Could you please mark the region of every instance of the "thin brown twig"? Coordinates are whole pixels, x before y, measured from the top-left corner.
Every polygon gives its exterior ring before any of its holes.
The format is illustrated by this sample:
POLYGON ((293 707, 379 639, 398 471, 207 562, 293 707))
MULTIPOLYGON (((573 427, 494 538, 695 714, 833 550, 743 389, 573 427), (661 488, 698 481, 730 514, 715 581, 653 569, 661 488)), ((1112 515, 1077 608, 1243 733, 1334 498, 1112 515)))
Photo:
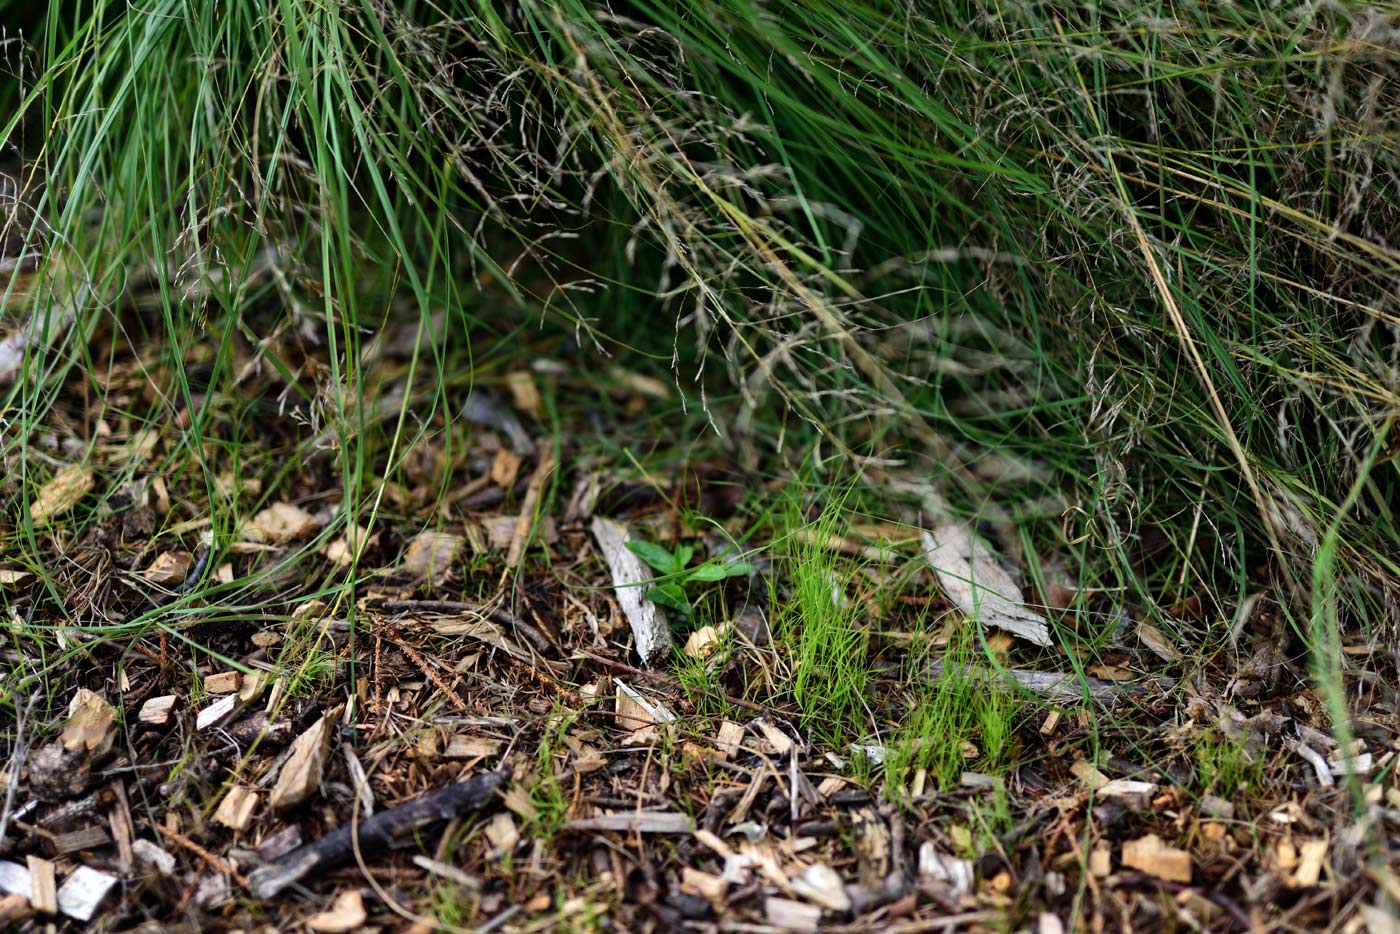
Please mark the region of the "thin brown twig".
POLYGON ((385 625, 389 628, 388 638, 406 654, 409 658, 448 698, 456 709, 463 713, 467 713, 469 708, 462 699, 417 651, 406 642, 393 624, 385 621, 385 625))
POLYGON ((225 860, 209 851, 177 831, 156 824, 156 830, 168 839, 178 844, 196 855, 212 869, 220 874, 227 875, 244 888, 250 887, 248 880, 225 860))

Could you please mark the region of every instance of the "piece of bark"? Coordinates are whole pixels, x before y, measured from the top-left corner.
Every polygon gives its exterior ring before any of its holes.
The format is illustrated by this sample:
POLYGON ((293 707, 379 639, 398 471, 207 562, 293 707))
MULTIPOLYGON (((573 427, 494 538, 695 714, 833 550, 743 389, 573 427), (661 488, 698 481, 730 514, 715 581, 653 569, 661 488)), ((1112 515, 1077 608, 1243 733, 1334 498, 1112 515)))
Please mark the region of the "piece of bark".
POLYGON ((312 872, 323 872, 347 862, 354 857, 357 847, 361 855, 368 856, 412 835, 416 831, 434 823, 461 817, 483 809, 493 800, 509 773, 501 770, 477 775, 466 781, 439 789, 378 813, 371 818, 345 825, 259 868, 249 875, 254 896, 260 899, 270 899, 312 872))
POLYGON ((59 856, 84 850, 90 850, 105 846, 113 842, 105 828, 95 824, 73 831, 55 834, 50 842, 54 855, 59 856))
POLYGON ((986 626, 999 628, 1041 646, 1052 645, 1049 627, 1045 618, 1022 605, 1018 587, 983 543, 968 529, 954 523, 943 523, 931 531, 920 532, 927 561, 933 569, 946 595, 964 614, 986 626))
POLYGON ((630 536, 627 527, 611 519, 595 516, 590 527, 608 565, 618 603, 633 633, 636 650, 645 665, 653 667, 669 659, 672 643, 669 621, 661 608, 645 597, 646 589, 653 579, 651 572, 639 558, 625 547, 630 536))
POLYGON ((297 738, 270 795, 269 804, 273 811, 284 811, 301 803, 320 787, 324 768, 330 745, 334 722, 331 714, 325 714, 297 738))
POLYGON ((51 861, 30 855, 26 859, 30 880, 30 903, 35 911, 45 914, 56 914, 58 910, 55 867, 51 861))
MULTIPOLYGON (((1092 699, 1111 705, 1124 699, 1145 697, 1152 689, 1168 689, 1176 684, 1176 678, 1158 677, 1150 681, 1129 684, 1106 681, 1086 676, 1082 679, 1070 672, 1045 672, 1020 669, 1006 669, 1002 671, 974 665, 964 665, 960 676, 985 684, 996 683, 1007 677, 1054 703, 1071 704, 1084 701, 1086 690, 1092 699)), ((932 662, 929 669, 931 680, 938 681, 945 676, 945 666, 942 661, 932 662)))

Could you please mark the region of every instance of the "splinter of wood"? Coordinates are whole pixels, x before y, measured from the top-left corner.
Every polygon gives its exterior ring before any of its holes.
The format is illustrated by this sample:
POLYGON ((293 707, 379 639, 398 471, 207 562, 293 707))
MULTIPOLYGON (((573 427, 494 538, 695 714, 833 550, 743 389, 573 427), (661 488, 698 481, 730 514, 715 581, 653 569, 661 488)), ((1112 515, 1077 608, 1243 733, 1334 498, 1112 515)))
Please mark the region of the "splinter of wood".
POLYGON ((356 850, 365 855, 381 850, 432 823, 460 817, 486 808, 508 776, 506 769, 477 775, 466 781, 433 791, 354 823, 342 826, 319 838, 252 872, 249 879, 254 895, 263 900, 275 897, 287 887, 314 872, 322 872, 350 861, 356 850))

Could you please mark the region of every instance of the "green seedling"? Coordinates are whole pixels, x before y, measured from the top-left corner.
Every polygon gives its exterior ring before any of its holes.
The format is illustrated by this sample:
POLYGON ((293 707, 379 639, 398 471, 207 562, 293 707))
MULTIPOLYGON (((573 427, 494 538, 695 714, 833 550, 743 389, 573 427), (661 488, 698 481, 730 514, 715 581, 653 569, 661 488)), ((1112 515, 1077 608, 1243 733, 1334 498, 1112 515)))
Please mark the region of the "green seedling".
POLYGON ((712 558, 692 568, 688 567, 694 555, 694 545, 680 544, 671 552, 655 543, 639 540, 633 540, 626 543, 627 548, 662 576, 646 595, 647 599, 675 611, 688 622, 694 615, 694 586, 701 584, 718 582, 732 577, 749 575, 754 567, 745 561, 723 561, 712 558))

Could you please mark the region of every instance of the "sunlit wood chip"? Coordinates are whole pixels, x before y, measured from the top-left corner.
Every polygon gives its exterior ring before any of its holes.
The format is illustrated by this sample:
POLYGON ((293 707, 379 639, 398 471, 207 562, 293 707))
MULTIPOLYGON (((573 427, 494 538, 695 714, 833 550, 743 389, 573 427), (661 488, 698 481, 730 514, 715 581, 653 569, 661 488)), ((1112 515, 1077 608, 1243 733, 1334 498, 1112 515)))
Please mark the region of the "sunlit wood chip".
POLYGON ((493 855, 497 858, 506 856, 513 852, 520 839, 520 835, 512 817, 506 813, 497 813, 487 825, 485 829, 485 834, 493 849, 493 855))
POLYGON ((95 485, 94 473, 90 468, 80 463, 63 467, 42 487, 30 505, 30 519, 36 527, 43 527, 53 519, 73 508, 95 485))
POLYGON ((239 785, 229 788, 212 818, 215 822, 239 832, 247 830, 251 823, 257 808, 258 794, 254 789, 239 785))
POLYGON ((334 723, 329 714, 321 717, 293 743, 291 754, 283 766, 270 796, 269 805, 275 811, 282 811, 298 805, 320 787, 325 763, 329 750, 334 723))
POLYGON ((69 717, 62 734, 62 745, 71 752, 83 752, 96 759, 111 749, 116 735, 116 710, 100 695, 85 688, 78 688, 69 705, 69 717))
POLYGON ((350 889, 337 895, 330 909, 316 914, 307 919, 306 923, 308 928, 321 934, 344 934, 362 927, 368 919, 359 890, 350 889))
POLYGON ((58 907, 55 865, 50 861, 30 854, 26 859, 30 882, 30 903, 35 911, 46 914, 54 914, 58 912, 58 907))
POLYGON ((70 874, 57 893, 58 908, 63 914, 83 922, 90 921, 101 903, 119 880, 117 876, 96 870, 84 865, 79 865, 70 874))
POLYGON ((733 721, 723 720, 720 725, 715 740, 715 747, 722 758, 727 759, 737 754, 744 737, 745 731, 743 726, 733 721))
POLYGON ((1183 850, 1166 845, 1157 834, 1150 834, 1123 844, 1121 858, 1124 865, 1165 880, 1189 884, 1192 877, 1192 863, 1190 854, 1183 850))
POLYGON ((577 831, 581 830, 668 834, 688 834, 694 832, 694 820, 687 815, 673 812, 630 812, 573 820, 566 823, 565 829, 577 831))
POLYGON ((851 906, 851 902, 845 891, 841 878, 835 871, 825 864, 817 863, 790 879, 791 888, 794 893, 823 908, 838 912, 848 911, 851 906))
POLYGON ((177 695, 164 695, 151 698, 144 702, 137 717, 141 722, 155 726, 163 726, 168 724, 171 720, 179 699, 177 695))
POLYGON ((420 532, 408 546, 399 569, 404 574, 416 580, 430 580, 437 583, 446 577, 466 540, 462 536, 429 530, 420 532))
POLYGON ((816 906, 778 897, 768 897, 764 903, 766 920, 771 926, 785 930, 805 932, 814 932, 818 930, 821 919, 822 909, 816 906))
POLYGON ((203 685, 206 692, 217 695, 228 694, 238 692, 242 682, 242 674, 236 670, 211 674, 204 680, 203 685))

